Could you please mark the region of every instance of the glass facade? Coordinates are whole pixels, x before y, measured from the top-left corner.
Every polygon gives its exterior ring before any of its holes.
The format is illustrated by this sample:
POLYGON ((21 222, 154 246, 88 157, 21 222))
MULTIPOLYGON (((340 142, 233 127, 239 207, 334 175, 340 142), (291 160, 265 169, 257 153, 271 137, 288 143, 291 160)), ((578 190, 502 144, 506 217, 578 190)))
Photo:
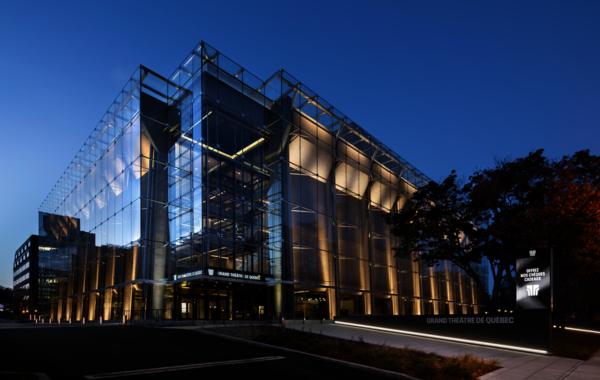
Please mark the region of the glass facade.
POLYGON ((430 269, 413 260, 394 258, 392 248, 397 244, 381 214, 410 207, 411 194, 430 179, 285 71, 279 71, 266 81, 259 79, 205 43, 200 43, 167 79, 140 65, 40 208, 40 262, 40 275, 49 280, 44 304, 50 317, 82 319, 152 318, 257 319, 273 317, 298 318, 327 318, 348 314, 462 314, 478 312, 477 297, 471 279, 449 264, 430 269))

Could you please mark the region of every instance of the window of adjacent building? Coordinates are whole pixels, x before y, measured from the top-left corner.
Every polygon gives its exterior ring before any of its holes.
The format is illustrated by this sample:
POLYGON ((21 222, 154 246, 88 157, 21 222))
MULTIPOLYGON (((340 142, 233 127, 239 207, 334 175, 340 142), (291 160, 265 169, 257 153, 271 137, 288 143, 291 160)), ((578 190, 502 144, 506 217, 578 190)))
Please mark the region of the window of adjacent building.
POLYGON ((18 275, 28 268, 29 268, 29 262, 26 263, 20 268, 15 271, 13 276, 17 276, 18 275))
POLYGON ((29 273, 26 273, 26 274, 22 276, 14 281, 14 285, 16 285, 20 283, 29 278, 29 273))

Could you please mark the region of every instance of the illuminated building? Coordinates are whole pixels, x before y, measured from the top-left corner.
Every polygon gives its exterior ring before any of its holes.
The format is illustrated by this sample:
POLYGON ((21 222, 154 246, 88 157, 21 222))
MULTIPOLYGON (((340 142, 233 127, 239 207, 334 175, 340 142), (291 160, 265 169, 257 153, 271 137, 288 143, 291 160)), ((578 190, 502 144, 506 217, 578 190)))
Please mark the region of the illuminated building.
POLYGON ((65 238, 62 248, 49 252, 46 268, 58 281, 49 300, 44 303, 50 316, 75 319, 160 318, 252 319, 273 317, 298 318, 327 318, 344 314, 418 314, 471 313, 477 311, 475 287, 461 271, 448 265, 422 269, 417 261, 393 258, 395 240, 380 215, 409 206, 411 194, 429 178, 282 69, 264 82, 206 44, 201 42, 167 79, 140 65, 39 209, 42 215, 63 216, 76 226, 78 238, 65 238))

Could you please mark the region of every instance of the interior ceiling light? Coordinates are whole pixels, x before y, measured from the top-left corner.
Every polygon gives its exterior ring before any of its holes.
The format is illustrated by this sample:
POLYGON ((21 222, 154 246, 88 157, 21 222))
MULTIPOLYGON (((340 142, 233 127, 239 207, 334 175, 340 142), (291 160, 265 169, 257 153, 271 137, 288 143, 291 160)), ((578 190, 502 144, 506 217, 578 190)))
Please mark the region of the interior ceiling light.
POLYGON ((182 137, 194 143, 199 144, 203 147, 208 149, 214 152, 225 156, 233 160, 240 156, 245 152, 260 144, 266 140, 262 138, 261 138, 253 143, 242 149, 233 155, 233 156, 219 150, 197 141, 185 135, 186 133, 187 132, 182 132, 182 137))

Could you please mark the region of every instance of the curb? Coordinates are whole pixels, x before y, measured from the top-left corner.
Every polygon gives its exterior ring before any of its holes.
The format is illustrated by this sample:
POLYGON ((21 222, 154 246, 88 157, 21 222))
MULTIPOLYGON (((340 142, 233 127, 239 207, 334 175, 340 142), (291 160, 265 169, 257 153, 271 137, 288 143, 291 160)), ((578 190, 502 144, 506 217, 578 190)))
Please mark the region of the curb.
POLYGON ((260 347, 278 350, 312 357, 322 361, 329 362, 357 369, 375 374, 397 379, 408 380, 421 380, 410 376, 400 373, 354 363, 313 354, 272 345, 267 344, 230 336, 224 335, 198 328, 196 332, 238 342, 244 342, 244 343, 260 347))
POLYGON ((0 374, 22 374, 35 375, 37 376, 39 380, 51 380, 45 373, 41 373, 23 372, 0 372, 0 374))

